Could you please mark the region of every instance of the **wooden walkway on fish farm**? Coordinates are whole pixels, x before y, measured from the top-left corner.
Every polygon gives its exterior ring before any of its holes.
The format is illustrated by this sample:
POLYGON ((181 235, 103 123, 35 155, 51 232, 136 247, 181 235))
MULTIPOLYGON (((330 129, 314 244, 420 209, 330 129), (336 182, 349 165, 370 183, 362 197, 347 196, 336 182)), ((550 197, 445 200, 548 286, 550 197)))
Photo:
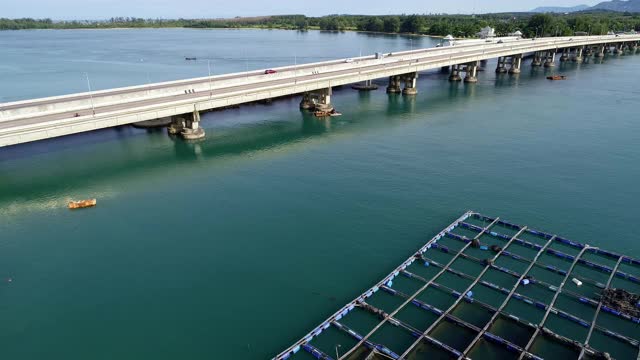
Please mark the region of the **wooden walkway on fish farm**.
POLYGON ((631 257, 495 218, 469 211, 439 233, 382 280, 343 307, 274 359, 372 360, 377 359, 585 359, 640 359, 640 260, 631 257))

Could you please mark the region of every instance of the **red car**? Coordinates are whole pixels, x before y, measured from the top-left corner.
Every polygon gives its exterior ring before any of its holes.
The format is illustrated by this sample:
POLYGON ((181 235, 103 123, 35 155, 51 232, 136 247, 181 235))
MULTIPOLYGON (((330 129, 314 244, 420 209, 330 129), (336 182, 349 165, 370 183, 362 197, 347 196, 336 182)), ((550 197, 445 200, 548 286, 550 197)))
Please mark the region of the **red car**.
POLYGON ((264 73, 267 74, 273 74, 277 73, 277 71, 272 69, 268 69, 267 71, 266 69, 264 73))

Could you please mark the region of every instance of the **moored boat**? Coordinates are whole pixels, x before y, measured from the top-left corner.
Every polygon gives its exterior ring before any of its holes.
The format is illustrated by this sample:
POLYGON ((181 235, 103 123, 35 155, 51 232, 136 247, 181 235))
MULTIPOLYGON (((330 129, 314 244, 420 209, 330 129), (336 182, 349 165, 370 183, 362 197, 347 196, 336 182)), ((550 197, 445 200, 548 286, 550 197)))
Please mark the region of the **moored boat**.
POLYGON ((566 76, 562 75, 555 75, 551 76, 547 76, 547 79, 552 80, 566 80, 567 78, 566 76))
POLYGON ((86 199, 88 200, 73 201, 69 202, 68 207, 70 209, 77 209, 91 207, 96 206, 98 200, 94 199, 86 199))

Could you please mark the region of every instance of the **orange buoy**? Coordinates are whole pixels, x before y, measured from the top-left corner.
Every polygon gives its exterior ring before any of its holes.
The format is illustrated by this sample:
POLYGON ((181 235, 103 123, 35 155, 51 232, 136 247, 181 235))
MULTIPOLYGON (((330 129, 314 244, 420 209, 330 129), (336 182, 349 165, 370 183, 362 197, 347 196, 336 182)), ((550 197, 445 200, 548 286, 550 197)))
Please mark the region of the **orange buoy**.
POLYGON ((89 200, 73 201, 69 202, 68 207, 70 209, 77 209, 91 207, 96 206, 98 200, 94 199, 87 199, 89 200))

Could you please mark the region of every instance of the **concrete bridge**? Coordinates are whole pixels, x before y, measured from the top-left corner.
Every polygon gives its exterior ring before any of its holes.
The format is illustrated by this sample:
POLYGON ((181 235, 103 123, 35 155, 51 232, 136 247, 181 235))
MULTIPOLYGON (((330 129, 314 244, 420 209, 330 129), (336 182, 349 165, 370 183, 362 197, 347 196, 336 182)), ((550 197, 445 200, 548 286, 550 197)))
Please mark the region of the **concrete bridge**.
POLYGON ((450 72, 449 81, 461 81, 463 72, 465 82, 474 83, 480 62, 498 58, 496 72, 519 74, 524 55, 532 55, 531 66, 555 66, 556 54, 560 54, 559 60, 581 62, 587 56, 602 57, 609 53, 621 54, 628 51, 635 52, 640 44, 640 34, 630 35, 584 36, 528 39, 510 38, 460 41, 453 46, 449 46, 400 52, 275 68, 275 73, 267 74, 262 70, 90 92, 0 104, 0 147, 105 128, 163 118, 169 123, 169 132, 179 133, 188 140, 204 137, 204 130, 199 127, 200 112, 224 107, 302 93, 301 108, 331 110, 331 87, 364 82, 367 86, 373 79, 389 78, 387 93, 404 93, 409 96, 417 94, 416 80, 420 71, 447 68, 450 72))

